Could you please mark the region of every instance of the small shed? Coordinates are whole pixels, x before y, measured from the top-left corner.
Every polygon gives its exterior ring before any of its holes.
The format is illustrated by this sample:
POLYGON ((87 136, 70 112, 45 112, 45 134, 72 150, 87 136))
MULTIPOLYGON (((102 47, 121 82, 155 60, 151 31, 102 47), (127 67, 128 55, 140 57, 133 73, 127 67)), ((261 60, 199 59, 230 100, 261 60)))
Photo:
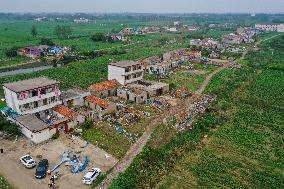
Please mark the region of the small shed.
POLYGON ((19 126, 22 133, 24 135, 28 138, 33 142, 37 144, 45 141, 49 139, 56 133, 56 129, 53 127, 48 125, 36 117, 32 115, 29 114, 27 115, 20 116, 16 118, 16 124, 19 126))

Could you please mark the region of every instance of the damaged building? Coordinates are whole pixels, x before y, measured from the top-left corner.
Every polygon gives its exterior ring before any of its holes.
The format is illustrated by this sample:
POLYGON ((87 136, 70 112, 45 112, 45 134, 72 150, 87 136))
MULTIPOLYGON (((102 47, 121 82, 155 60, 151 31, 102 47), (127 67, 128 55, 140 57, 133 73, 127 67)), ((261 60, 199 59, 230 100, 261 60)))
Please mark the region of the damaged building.
POLYGON ((105 81, 104 82, 98 83, 92 85, 88 88, 92 95, 93 95, 100 98, 105 98, 113 96, 116 96, 117 92, 117 89, 120 85, 120 83, 115 79, 111 80, 105 81))

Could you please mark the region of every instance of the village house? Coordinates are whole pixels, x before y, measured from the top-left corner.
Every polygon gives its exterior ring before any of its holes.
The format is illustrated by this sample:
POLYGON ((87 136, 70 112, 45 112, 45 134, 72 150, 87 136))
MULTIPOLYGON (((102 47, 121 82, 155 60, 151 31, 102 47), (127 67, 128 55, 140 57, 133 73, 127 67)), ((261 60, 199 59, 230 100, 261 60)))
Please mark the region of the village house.
POLYGON ((135 83, 127 85, 130 86, 128 87, 139 89, 147 92, 147 97, 149 98, 157 96, 160 96, 168 92, 169 92, 169 84, 160 82, 149 81, 143 80, 141 80, 135 83))
POLYGON ((161 28, 159 27, 151 26, 153 27, 146 27, 142 29, 142 32, 145 33, 157 33, 161 32, 161 28))
POLYGON ((192 46, 201 47, 202 45, 202 40, 200 39, 191 39, 190 42, 190 46, 192 46))
POLYGON ((46 55, 51 56, 60 56, 65 54, 71 49, 69 49, 65 47, 64 48, 62 47, 48 47, 46 53, 46 55))
POLYGON ((53 126, 57 128, 57 130, 62 129, 64 129, 65 134, 66 133, 70 131, 70 129, 74 129, 77 126, 85 122, 85 116, 82 115, 66 106, 62 105, 59 105, 53 108, 53 113, 60 119, 68 119, 63 122, 62 120, 58 122, 59 123, 54 125, 56 126, 53 126))
POLYGON ((83 18, 78 18, 80 19, 76 19, 72 20, 75 21, 73 22, 78 24, 79 23, 88 23, 91 21, 89 19, 83 18))
POLYGON ((123 86, 118 89, 117 96, 124 99, 129 101, 133 101, 134 103, 139 104, 146 102, 146 100, 151 99, 151 97, 160 96, 168 92, 169 90, 169 84, 165 83, 150 81, 142 80, 138 80, 140 81, 123 86))
POLYGON ((125 85, 142 79, 144 75, 144 68, 141 62, 133 61, 122 61, 120 62, 108 64, 108 80, 111 80, 116 79, 120 84, 125 85))
POLYGON ((120 85, 120 83, 115 79, 111 80, 105 81, 104 82, 98 83, 91 85, 88 89, 91 93, 91 94, 100 98, 105 98, 113 96, 116 96, 117 92, 117 89, 120 85))
POLYGON ((242 37, 241 35, 237 35, 232 33, 231 34, 225 35, 223 37, 222 42, 228 44, 232 44, 230 45, 235 44, 240 44, 244 42, 242 37))
POLYGON ((108 36, 112 39, 112 41, 116 42, 114 41, 123 41, 123 42, 128 40, 128 38, 122 34, 113 34, 111 35, 108 36))
POLYGON ((40 45, 42 46, 27 47, 18 49, 17 54, 21 56, 24 56, 35 59, 36 58, 37 58, 49 47, 45 45, 40 45))
POLYGON ((139 89, 136 88, 130 85, 131 86, 126 85, 128 86, 122 86, 118 88, 117 92, 117 96, 124 99, 128 101, 131 101, 137 104, 141 104, 145 102, 146 102, 147 99, 150 98, 147 93, 146 91, 139 89))
POLYGON ((19 81, 11 83, 7 83, 3 84, 3 87, 7 106, 11 108, 20 114, 24 115, 27 114, 38 114, 39 117, 42 114, 48 114, 52 108, 57 105, 61 104, 60 96, 61 92, 59 88, 59 82, 55 80, 49 79, 45 77, 36 78, 32 79, 19 81))
POLYGON ((84 98, 91 95, 92 94, 88 91, 87 91, 80 89, 74 88, 76 89, 70 89, 66 91, 62 91, 61 97, 62 101, 62 104, 68 107, 79 107, 84 106, 84 98))
POLYGON ((132 28, 125 28, 120 32, 123 33, 125 35, 131 35, 135 33, 134 29, 132 28))
POLYGON ((36 117, 36 116, 28 114, 29 115, 26 115, 20 116, 16 118, 16 123, 21 131, 23 135, 25 135, 28 139, 32 141, 33 143, 38 144, 47 140, 51 138, 57 131, 57 129, 45 123, 41 120, 36 117))
POLYGON ((95 96, 89 96, 85 98, 85 105, 89 107, 94 111, 97 113, 97 118, 100 119, 105 115, 108 114, 114 113, 116 110, 116 104, 112 102, 108 101, 104 99, 101 99, 95 96))

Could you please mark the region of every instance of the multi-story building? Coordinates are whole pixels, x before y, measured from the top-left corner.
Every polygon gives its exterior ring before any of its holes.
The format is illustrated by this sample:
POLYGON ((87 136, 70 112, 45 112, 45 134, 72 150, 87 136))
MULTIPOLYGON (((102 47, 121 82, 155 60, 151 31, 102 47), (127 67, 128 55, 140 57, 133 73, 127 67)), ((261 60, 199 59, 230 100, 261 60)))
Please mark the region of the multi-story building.
POLYGON ((144 73, 144 68, 141 62, 129 61, 122 61, 120 62, 108 64, 108 80, 111 80, 116 79, 120 84, 124 85, 135 82, 139 80, 143 79, 144 73))
POLYGON ((270 31, 275 32, 284 32, 284 24, 272 23, 265 23, 263 24, 257 24, 256 23, 255 28, 261 30, 268 32, 270 31))
POLYGON ((41 77, 39 78, 19 81, 17 82, 3 84, 3 87, 7 106, 11 108, 20 114, 24 115, 27 114, 44 113, 49 114, 51 109, 57 105, 61 104, 60 95, 61 93, 59 87, 59 81, 49 79, 45 77, 41 77))

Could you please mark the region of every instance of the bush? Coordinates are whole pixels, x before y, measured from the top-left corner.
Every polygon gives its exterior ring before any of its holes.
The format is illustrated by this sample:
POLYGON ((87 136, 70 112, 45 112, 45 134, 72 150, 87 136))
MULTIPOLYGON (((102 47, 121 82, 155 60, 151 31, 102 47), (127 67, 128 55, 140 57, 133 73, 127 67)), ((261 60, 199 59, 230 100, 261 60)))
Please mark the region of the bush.
POLYGON ((51 39, 47 38, 41 38, 40 43, 42 45, 55 46, 55 44, 51 39))
POLYGON ((0 131, 2 131, 14 137, 14 136, 21 135, 21 132, 19 128, 16 124, 13 124, 6 120, 6 119, 1 113, 0 116, 0 131))
POLYGON ((87 121, 83 124, 81 126, 83 130, 87 130, 93 128, 93 122, 89 120, 87 121))
POLYGON ((13 47, 11 48, 6 50, 5 55, 10 58, 18 56, 17 55, 17 49, 19 48, 15 47, 13 47))
POLYGON ((56 132, 52 137, 53 140, 58 139, 60 134, 58 133, 60 132, 56 132))
POLYGON ((92 34, 91 40, 95 41, 93 42, 106 41, 107 39, 107 37, 102 33, 97 33, 93 35, 92 34))

